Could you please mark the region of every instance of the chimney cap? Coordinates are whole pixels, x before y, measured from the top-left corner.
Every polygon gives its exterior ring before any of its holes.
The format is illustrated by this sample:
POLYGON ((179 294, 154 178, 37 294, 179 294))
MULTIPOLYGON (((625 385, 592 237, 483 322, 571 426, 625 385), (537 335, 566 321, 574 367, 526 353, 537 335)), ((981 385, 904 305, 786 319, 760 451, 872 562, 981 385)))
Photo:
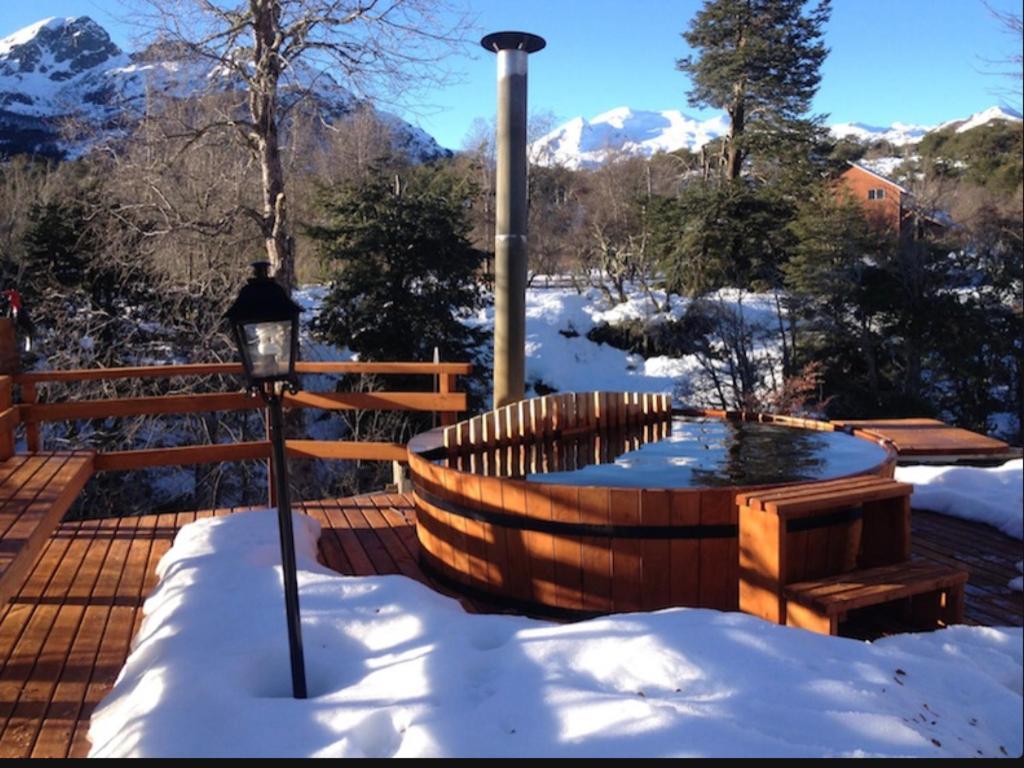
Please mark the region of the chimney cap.
POLYGON ((522 50, 529 54, 542 50, 546 45, 544 38, 531 33, 516 31, 503 31, 488 34, 480 41, 482 47, 489 51, 496 53, 502 50, 522 50))

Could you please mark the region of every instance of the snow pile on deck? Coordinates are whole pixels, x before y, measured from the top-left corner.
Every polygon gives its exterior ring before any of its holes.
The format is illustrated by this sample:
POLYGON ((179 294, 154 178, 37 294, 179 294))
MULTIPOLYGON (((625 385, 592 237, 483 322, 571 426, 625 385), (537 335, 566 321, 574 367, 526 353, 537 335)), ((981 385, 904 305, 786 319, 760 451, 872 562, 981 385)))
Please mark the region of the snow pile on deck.
POLYGON ((958 627, 926 635, 907 635, 870 644, 779 627, 742 614, 678 609, 559 625, 516 617, 467 615, 457 603, 403 577, 345 578, 326 570, 314 561, 317 523, 296 515, 305 652, 312 699, 291 700, 275 515, 262 511, 200 521, 184 528, 159 566, 160 584, 145 606, 146 617, 118 683, 92 717, 90 736, 93 756, 823 756, 856 755, 977 756, 1019 755, 1022 750, 1022 630, 958 627))
POLYGON ((993 468, 962 466, 917 466, 897 467, 895 477, 899 481, 913 483, 915 487, 911 500, 913 508, 928 510, 992 525, 1010 536, 1020 539, 1024 538, 1024 460, 1017 459, 993 468))

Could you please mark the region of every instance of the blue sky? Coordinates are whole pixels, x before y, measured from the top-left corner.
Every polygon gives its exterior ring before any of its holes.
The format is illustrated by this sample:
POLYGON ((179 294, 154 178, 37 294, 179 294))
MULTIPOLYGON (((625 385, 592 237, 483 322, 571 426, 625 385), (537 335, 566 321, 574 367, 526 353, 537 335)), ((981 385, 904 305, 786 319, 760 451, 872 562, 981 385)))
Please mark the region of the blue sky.
MULTIPOLYGON (((833 15, 825 35, 831 51, 814 109, 831 114, 830 122, 856 121, 885 126, 895 121, 930 124, 961 117, 1001 102, 1021 112, 1020 97, 1004 93, 1010 81, 984 73, 998 67, 984 61, 1007 58, 1018 45, 988 13, 980 0, 834 0, 833 15)), ((495 30, 520 29, 545 36, 549 47, 530 58, 530 111, 554 114, 560 121, 580 114, 589 117, 621 105, 641 109, 680 109, 695 116, 703 114, 686 105, 687 78, 675 70, 674 61, 687 52, 680 34, 701 4, 700 0, 464 0, 476 17, 477 30, 472 37, 495 30)), ((405 115, 434 135, 444 146, 459 147, 474 117, 491 118, 495 109, 494 57, 473 45, 464 54, 449 61, 451 67, 461 74, 461 81, 424 95, 405 115)), ((0 37, 47 16, 89 15, 106 27, 118 44, 128 48, 135 31, 121 20, 125 4, 120 0, 0 0, 0 37)), ((1021 0, 989 0, 995 8, 1021 13, 1021 0)))

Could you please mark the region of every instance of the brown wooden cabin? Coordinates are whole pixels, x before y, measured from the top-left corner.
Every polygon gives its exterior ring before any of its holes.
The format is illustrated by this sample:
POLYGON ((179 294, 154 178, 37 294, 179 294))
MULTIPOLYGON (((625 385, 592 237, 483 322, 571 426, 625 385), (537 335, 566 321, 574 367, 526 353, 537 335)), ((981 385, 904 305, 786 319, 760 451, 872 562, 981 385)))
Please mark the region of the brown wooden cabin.
POLYGON ((917 205, 911 192, 897 182, 858 163, 850 163, 850 167, 839 177, 839 190, 852 196, 864 209, 865 215, 874 228, 882 232, 890 233, 902 243, 908 243, 922 238, 927 234, 937 234, 945 230, 951 224, 942 212, 925 212, 917 205))

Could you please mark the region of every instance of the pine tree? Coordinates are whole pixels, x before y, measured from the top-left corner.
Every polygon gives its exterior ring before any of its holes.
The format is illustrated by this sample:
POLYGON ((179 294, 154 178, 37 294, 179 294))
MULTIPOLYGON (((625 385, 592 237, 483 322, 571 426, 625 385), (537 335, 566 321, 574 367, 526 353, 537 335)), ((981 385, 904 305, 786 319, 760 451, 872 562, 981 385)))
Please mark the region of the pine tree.
POLYGON ((409 170, 407 177, 389 181, 379 173, 356 185, 328 192, 320 203, 325 223, 309 231, 325 264, 331 271, 331 284, 315 326, 320 336, 357 353, 362 360, 430 361, 436 345, 444 360, 472 360, 488 334, 461 321, 468 313, 483 307, 478 275, 484 255, 469 243, 468 211, 474 192, 472 186, 452 173, 427 167, 409 170))
POLYGON ((678 68, 691 77, 693 87, 688 95, 691 106, 724 109, 730 118, 730 128, 723 147, 726 179, 733 180, 740 176, 744 161, 755 145, 758 133, 781 135, 798 132, 820 82, 820 67, 828 51, 821 40, 822 28, 830 16, 830 0, 820 0, 805 14, 806 0, 706 0, 704 7, 697 13, 683 37, 695 53, 677 61, 678 68))

